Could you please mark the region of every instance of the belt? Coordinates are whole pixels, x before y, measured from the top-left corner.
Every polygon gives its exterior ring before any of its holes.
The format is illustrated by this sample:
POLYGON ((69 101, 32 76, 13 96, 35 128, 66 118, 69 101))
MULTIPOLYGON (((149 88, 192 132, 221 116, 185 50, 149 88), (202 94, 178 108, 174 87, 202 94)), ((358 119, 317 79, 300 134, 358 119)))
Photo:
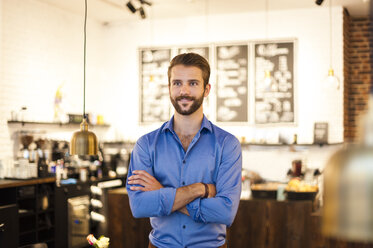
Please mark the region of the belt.
MULTIPOLYGON (((158 247, 154 246, 149 240, 149 243, 148 248, 156 248, 158 247)), ((225 242, 225 244, 217 248, 227 248, 227 244, 225 242)))

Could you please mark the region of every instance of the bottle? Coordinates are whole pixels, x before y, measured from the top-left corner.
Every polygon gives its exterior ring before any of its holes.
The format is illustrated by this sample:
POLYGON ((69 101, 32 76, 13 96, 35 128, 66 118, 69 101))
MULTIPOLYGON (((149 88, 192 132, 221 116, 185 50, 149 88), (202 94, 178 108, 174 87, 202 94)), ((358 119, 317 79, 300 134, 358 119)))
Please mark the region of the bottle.
POLYGON ((89 234, 87 237, 87 240, 90 245, 96 248, 108 248, 109 246, 109 241, 110 239, 106 237, 102 236, 98 239, 95 238, 93 234, 89 234))
POLYGON ((293 144, 297 144, 297 134, 294 134, 293 140, 293 144))

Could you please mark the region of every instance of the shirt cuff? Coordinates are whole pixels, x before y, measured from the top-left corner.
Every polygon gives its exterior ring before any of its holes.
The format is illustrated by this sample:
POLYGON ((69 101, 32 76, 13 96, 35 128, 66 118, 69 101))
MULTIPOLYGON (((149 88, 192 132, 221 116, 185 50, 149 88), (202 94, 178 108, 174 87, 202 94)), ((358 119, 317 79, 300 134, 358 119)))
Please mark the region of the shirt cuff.
POLYGON ((194 220, 197 222, 204 222, 204 219, 202 218, 201 211, 201 198, 197 198, 188 204, 186 206, 187 209, 189 214, 192 218, 194 220))
POLYGON ((176 194, 176 188, 168 187, 166 188, 161 188, 159 191, 160 197, 161 209, 164 215, 170 215, 171 213, 175 198, 176 194))

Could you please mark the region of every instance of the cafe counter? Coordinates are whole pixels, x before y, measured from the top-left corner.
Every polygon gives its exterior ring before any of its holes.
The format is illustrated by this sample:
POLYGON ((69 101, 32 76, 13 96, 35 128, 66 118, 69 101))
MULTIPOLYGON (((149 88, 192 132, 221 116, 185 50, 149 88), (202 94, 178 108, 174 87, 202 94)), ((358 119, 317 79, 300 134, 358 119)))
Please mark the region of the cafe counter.
MULTIPOLYGON (((313 201, 284 201, 251 199, 249 200, 241 200, 237 215, 232 226, 228 228, 227 234, 228 246, 232 248, 252 247, 275 248, 349 248, 357 247, 362 248, 372 248, 372 245, 359 244, 359 246, 345 242, 336 240, 330 240, 323 237, 321 233, 321 215, 319 210, 314 210, 313 201)), ((151 230, 149 218, 133 219, 130 209, 128 196, 125 188, 119 188, 114 190, 109 191, 109 209, 111 209, 108 222, 110 233, 111 243, 113 247, 120 248, 128 247, 137 248, 147 247, 148 241, 148 235, 151 230)))

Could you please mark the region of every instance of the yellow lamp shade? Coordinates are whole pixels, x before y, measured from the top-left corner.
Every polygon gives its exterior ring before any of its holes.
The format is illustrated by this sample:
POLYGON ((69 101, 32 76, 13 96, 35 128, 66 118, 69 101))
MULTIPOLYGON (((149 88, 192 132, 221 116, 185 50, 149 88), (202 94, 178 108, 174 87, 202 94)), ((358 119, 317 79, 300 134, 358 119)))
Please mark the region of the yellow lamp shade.
POLYGON ((97 155, 98 151, 98 143, 96 135, 92 132, 88 131, 88 124, 85 117, 80 125, 80 131, 75 132, 71 140, 70 149, 70 154, 73 155, 97 155))

